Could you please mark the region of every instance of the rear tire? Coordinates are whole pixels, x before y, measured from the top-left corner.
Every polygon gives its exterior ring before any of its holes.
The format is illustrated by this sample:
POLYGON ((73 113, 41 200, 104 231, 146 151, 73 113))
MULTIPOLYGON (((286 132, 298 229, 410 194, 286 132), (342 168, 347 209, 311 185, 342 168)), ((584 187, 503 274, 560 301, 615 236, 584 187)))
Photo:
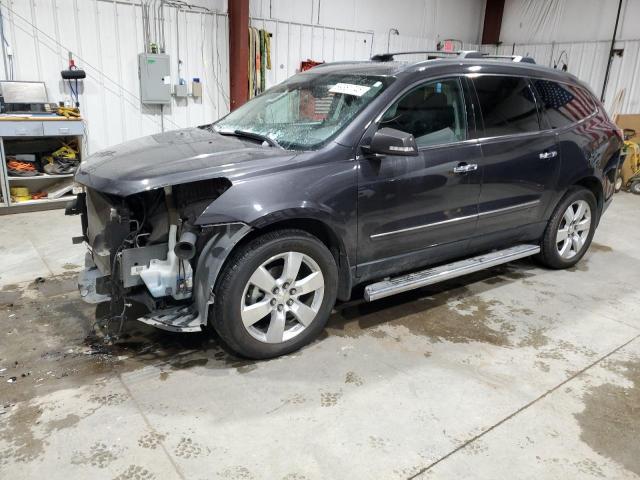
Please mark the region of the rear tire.
POLYGON ((640 194, 640 180, 635 180, 630 184, 629 189, 630 192, 636 194, 640 194))
POLYGON ((212 313, 213 326, 221 338, 231 350, 245 357, 256 359, 267 359, 292 352, 311 342, 324 328, 336 299, 338 274, 334 257, 324 244, 305 231, 289 229, 268 233, 249 242, 238 249, 228 261, 219 278, 212 313))
POLYGON ((582 187, 572 187, 559 203, 553 213, 546 228, 541 244, 541 252, 537 258, 545 266, 555 269, 564 269, 574 266, 584 255, 590 246, 595 230, 597 219, 597 202, 592 192, 582 187))
POLYGON ((614 185, 614 189, 615 193, 617 193, 621 190, 623 186, 622 170, 623 169, 619 168, 617 173, 616 180, 614 185))

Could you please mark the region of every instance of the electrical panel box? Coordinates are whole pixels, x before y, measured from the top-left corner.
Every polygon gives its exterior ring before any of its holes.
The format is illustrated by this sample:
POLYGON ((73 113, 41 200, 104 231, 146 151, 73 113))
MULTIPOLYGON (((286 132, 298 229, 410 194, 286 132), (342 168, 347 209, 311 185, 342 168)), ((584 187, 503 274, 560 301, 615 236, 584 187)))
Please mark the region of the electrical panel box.
POLYGON ((163 54, 142 53, 138 55, 139 67, 140 90, 141 100, 143 104, 171 104, 171 87, 170 64, 170 59, 169 55, 163 54))

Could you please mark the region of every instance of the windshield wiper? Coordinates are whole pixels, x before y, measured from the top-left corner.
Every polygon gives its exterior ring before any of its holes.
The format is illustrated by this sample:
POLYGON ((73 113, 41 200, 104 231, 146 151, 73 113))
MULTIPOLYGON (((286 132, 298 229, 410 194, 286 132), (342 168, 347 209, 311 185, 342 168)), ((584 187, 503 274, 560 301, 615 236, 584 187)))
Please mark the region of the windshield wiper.
POLYGON ((277 142, 268 136, 253 132, 242 130, 237 129, 233 131, 223 131, 225 130, 218 131, 219 134, 226 135, 234 135, 248 138, 259 141, 268 143, 271 147, 282 148, 277 142))

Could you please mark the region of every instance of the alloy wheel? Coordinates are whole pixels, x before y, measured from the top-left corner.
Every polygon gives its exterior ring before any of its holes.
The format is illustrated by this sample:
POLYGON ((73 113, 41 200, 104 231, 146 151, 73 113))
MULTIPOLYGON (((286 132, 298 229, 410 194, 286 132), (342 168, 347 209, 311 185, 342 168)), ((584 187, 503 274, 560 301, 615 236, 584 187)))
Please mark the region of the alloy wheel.
POLYGON ((241 316, 244 327, 253 338, 265 343, 280 343, 285 342, 299 335, 314 321, 321 306, 324 295, 324 277, 318 264, 309 256, 299 252, 290 251, 270 257, 256 269, 246 284, 241 301, 241 316))
POLYGON ((569 205, 560 221, 556 236, 556 244, 559 255, 566 260, 573 258, 581 252, 587 240, 591 226, 591 209, 588 203, 583 200, 577 200, 569 205))
POLYGON ((615 192, 619 192, 622 188, 623 184, 623 180, 621 176, 619 174, 618 177, 616 179, 614 187, 615 191, 615 192))

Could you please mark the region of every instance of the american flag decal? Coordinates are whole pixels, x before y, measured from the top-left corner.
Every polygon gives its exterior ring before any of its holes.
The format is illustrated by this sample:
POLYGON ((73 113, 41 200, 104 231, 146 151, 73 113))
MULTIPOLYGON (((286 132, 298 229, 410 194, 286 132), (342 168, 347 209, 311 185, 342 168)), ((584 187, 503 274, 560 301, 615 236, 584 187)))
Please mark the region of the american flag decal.
MULTIPOLYGON (((567 120, 567 124, 579 122, 594 113, 596 109, 594 104, 587 91, 574 85, 562 84, 551 81, 543 80, 534 80, 535 87, 544 105, 545 109, 550 110, 554 110, 561 115, 567 120)), ((596 131, 587 125, 581 125, 579 128, 590 136, 593 140, 597 141, 600 137, 600 132, 596 131)), ((551 125, 554 127, 560 127, 564 125, 551 125)))
POLYGON ((590 115, 593 111, 592 103, 585 92, 571 85, 562 85, 558 83, 544 80, 536 80, 535 85, 547 109, 553 109, 558 111, 564 115, 570 122, 576 122, 590 115))

